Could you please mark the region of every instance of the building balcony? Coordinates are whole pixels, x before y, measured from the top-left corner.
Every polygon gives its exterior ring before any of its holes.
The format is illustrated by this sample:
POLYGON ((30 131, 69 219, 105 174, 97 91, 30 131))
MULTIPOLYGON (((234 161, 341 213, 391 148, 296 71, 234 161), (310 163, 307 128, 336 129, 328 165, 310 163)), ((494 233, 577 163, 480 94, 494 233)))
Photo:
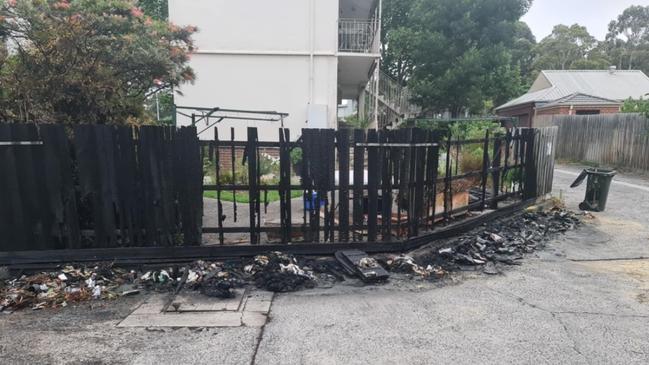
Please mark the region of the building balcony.
POLYGON ((376 19, 339 19, 338 32, 338 51, 345 53, 359 53, 374 54, 379 53, 379 47, 380 43, 379 30, 380 22, 376 19))

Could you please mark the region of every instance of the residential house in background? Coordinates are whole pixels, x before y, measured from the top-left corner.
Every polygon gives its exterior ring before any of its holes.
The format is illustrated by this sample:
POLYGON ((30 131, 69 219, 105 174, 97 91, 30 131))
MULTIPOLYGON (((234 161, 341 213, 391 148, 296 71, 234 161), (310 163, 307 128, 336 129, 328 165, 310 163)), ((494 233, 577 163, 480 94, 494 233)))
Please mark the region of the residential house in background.
POLYGON ((519 126, 532 127, 537 116, 558 115, 585 115, 618 113, 624 101, 630 98, 639 99, 647 96, 649 92, 649 78, 641 71, 634 70, 628 71, 617 70, 612 66, 609 70, 550 70, 542 71, 526 94, 496 108, 497 115, 505 117, 516 117, 519 121, 519 126))
MULTIPOLYGON (((355 100, 365 117, 378 124, 378 79, 380 54, 381 0, 169 0, 169 19, 176 24, 197 26, 199 30, 195 37, 197 49, 190 62, 197 75, 196 83, 181 87, 182 95, 175 97, 175 105, 209 108, 217 107, 252 110, 271 110, 289 113, 283 124, 293 130, 292 137, 297 137, 301 128, 336 128, 338 121, 337 110, 343 99, 355 100)), ((258 127, 261 140, 277 139, 278 123, 258 121, 236 120, 220 122, 219 126, 236 128, 236 136, 243 137, 248 126, 258 127)), ((192 120, 179 114, 176 125, 190 125, 192 120)), ((200 138, 213 138, 211 134, 200 138)))

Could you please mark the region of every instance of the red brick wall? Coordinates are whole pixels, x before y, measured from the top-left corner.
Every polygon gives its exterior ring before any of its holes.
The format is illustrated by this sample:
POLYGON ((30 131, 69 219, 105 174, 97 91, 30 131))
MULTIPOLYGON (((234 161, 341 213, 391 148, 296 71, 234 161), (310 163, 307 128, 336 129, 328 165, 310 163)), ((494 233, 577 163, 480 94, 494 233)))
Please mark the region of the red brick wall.
MULTIPOLYGON (((225 172, 230 172, 232 167, 232 149, 229 147, 219 148, 220 164, 221 170, 225 172)), ((242 147, 235 147, 234 151, 235 153, 235 165, 236 171, 243 171, 240 169, 246 169, 248 168, 242 165, 244 149, 246 149, 242 147)), ((259 148, 260 154, 266 154, 274 157, 279 158, 279 148, 259 148)))
POLYGON ((608 106, 604 107, 600 106, 574 106, 571 111, 570 106, 557 106, 559 107, 548 108, 537 110, 536 115, 576 115, 577 111, 584 110, 599 110, 600 114, 612 114, 620 112, 620 106, 608 106))

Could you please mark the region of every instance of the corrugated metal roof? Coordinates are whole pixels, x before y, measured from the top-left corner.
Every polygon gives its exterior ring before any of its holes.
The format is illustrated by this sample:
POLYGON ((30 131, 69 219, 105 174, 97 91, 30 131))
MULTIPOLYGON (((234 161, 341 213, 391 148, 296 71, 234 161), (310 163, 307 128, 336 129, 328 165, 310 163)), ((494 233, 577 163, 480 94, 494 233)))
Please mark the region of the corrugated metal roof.
POLYGON ((526 104, 533 102, 547 102, 555 100, 561 97, 561 95, 555 87, 549 88, 525 94, 520 97, 509 102, 495 109, 497 110, 513 106, 526 104))
POLYGON ((639 70, 622 71, 624 70, 611 72, 607 70, 572 70, 556 71, 546 70, 538 77, 546 77, 552 85, 552 87, 534 92, 528 93, 497 108, 496 110, 532 102, 551 102, 561 98, 575 94, 580 94, 612 100, 622 101, 631 98, 637 99, 646 96, 649 92, 649 77, 639 70))

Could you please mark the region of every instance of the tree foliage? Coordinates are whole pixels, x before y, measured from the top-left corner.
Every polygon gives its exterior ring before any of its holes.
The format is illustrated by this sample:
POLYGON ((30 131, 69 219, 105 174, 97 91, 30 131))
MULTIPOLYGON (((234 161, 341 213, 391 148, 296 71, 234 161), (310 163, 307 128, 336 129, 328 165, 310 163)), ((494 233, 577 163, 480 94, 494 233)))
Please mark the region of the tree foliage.
POLYGON ((398 80, 407 82, 416 95, 415 101, 428 113, 438 113, 449 111, 455 116, 467 110, 473 113, 482 113, 487 105, 494 105, 504 102, 521 91, 521 67, 522 55, 513 56, 512 51, 521 32, 519 20, 526 12, 531 4, 531 0, 386 0, 384 12, 384 42, 383 55, 384 69, 398 80))
POLYGON ((8 50, 4 60, 0 59, 0 121, 37 121, 59 123, 124 123, 142 118, 144 114, 144 100, 149 93, 193 81, 194 73, 187 65, 193 46, 191 35, 197 30, 193 27, 182 28, 149 17, 131 0, 7 0, 0 8, 0 35, 6 42, 8 50))
POLYGON ((450 111, 453 117, 467 111, 471 114, 481 114, 519 94, 528 88, 542 69, 605 69, 614 64, 620 69, 640 69, 649 75, 649 6, 631 6, 610 23, 607 39, 600 42, 581 25, 556 25, 551 34, 538 43, 528 26, 520 20, 532 3, 526 0, 383 0, 382 69, 404 85, 408 85, 416 96, 414 100, 428 115, 450 111))
POLYGON ((641 69, 649 74, 649 6, 631 6, 609 24, 609 31, 607 37, 607 48, 617 66, 621 69, 641 69))
POLYGON ((531 85, 537 75, 534 69, 534 65, 537 55, 535 47, 537 43, 536 38, 529 27, 525 22, 519 21, 516 26, 515 30, 514 41, 511 48, 513 62, 515 66, 518 66, 523 84, 525 88, 531 85))
POLYGON ((644 115, 649 118, 649 100, 643 99, 627 99, 624 103, 621 109, 621 113, 640 113, 644 115))
MULTIPOLYGON (((588 31, 585 27, 575 24, 571 26, 561 25, 554 26, 552 34, 542 40, 536 47, 535 52, 538 56, 534 66, 538 70, 548 69, 553 70, 563 70, 581 68, 600 68, 599 60, 594 56, 598 54, 593 51, 597 48, 598 42, 588 31)), ((603 61, 606 68, 608 62, 603 61)))
POLYGON ((414 64, 411 55, 413 53, 415 44, 410 37, 412 11, 415 0, 385 0, 383 3, 383 10, 381 36, 382 56, 383 68, 386 73, 391 76, 398 82, 402 84, 406 83, 413 69, 414 64))

